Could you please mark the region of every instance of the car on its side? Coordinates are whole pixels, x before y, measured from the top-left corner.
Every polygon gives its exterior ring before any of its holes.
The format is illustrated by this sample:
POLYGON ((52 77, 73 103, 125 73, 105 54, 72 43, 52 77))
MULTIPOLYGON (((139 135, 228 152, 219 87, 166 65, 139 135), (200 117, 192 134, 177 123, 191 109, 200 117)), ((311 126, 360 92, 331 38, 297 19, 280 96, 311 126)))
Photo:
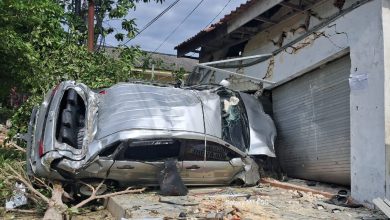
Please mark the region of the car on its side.
POLYGON ((49 91, 40 107, 33 110, 27 136, 28 147, 27 154, 28 174, 73 183, 79 181, 93 182, 104 179, 124 186, 137 184, 158 185, 157 174, 162 169, 165 160, 174 158, 177 162, 177 168, 185 185, 222 185, 240 182, 249 185, 255 184, 259 180, 258 167, 251 156, 264 155, 275 158, 274 142, 276 130, 272 119, 265 113, 259 100, 252 95, 231 90, 221 86, 197 86, 178 88, 136 83, 120 83, 108 88, 97 91, 92 90, 83 84, 72 81, 65 81, 49 91))

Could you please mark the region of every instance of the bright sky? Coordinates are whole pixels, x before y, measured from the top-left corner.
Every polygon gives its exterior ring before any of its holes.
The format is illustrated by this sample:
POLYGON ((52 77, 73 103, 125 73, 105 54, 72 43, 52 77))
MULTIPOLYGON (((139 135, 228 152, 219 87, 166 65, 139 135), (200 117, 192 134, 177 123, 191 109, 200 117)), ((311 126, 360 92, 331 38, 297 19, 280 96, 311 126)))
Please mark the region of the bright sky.
MULTIPOLYGON (((246 0, 219 0, 204 0, 200 6, 196 10, 165 43, 157 52, 163 53, 176 54, 174 47, 180 43, 193 36, 205 27, 223 8, 229 2, 225 9, 221 13, 213 22, 214 23, 241 4, 246 2, 246 0)), ((180 0, 177 4, 161 17, 147 29, 127 44, 130 45, 140 45, 142 49, 149 51, 154 51, 164 40, 182 21, 201 0, 180 0)), ((136 22, 139 29, 140 29, 151 20, 172 3, 176 0, 166 0, 162 4, 153 2, 147 3, 138 3, 135 11, 130 11, 128 17, 131 18, 136 18, 136 22)), ((106 38, 106 44, 109 45, 114 46, 118 44, 113 35, 106 38)), ((118 29, 121 28, 120 21, 111 21, 108 25, 118 29)))

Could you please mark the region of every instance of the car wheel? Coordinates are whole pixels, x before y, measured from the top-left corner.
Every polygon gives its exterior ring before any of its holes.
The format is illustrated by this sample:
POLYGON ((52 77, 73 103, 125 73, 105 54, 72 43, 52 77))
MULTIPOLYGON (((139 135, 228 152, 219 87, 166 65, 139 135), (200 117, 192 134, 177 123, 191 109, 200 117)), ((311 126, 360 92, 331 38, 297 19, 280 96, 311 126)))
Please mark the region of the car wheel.
MULTIPOLYGON (((97 181, 97 182, 83 184, 82 182, 79 186, 79 193, 83 196, 91 196, 93 191, 91 187, 89 186, 91 186, 95 189, 99 186, 100 182, 97 181), (86 185, 87 184, 89 185, 86 185)), ((96 194, 97 195, 101 195, 105 193, 108 189, 107 183, 105 181, 100 187, 96 194)))

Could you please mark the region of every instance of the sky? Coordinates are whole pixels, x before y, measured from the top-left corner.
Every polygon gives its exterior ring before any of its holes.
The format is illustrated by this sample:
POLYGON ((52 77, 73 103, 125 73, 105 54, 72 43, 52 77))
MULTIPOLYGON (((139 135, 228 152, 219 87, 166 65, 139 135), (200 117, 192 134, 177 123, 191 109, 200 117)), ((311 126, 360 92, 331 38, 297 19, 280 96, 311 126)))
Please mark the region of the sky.
MULTIPOLYGON (((156 52, 171 54, 176 54, 174 47, 189 38, 193 36, 201 30, 205 28, 212 20, 223 8, 229 2, 225 9, 221 13, 213 22, 214 23, 241 4, 246 2, 246 0, 218 0, 204 0, 200 6, 196 10, 156 52)), ((155 51, 164 40, 182 21, 195 7, 201 0, 180 0, 178 3, 148 28, 134 39, 130 41, 127 45, 139 45, 143 50, 150 51, 155 51)), ((146 3, 138 3, 135 11, 130 11, 127 18, 135 18, 137 26, 140 29, 151 20, 172 3, 176 0, 165 0, 163 4, 154 2, 146 3)), ((116 46, 118 43, 112 34, 106 38, 106 44, 110 46, 116 46)), ((110 21, 105 23, 106 27, 108 25, 120 30, 121 26, 120 21, 110 21)), ((127 38, 123 41, 126 42, 127 38)))

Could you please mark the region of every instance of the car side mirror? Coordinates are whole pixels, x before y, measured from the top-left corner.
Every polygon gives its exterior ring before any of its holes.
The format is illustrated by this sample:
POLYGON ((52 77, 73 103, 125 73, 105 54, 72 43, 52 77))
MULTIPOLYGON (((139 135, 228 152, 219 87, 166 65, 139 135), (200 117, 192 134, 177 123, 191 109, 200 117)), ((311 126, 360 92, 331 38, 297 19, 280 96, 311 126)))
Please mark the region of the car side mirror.
POLYGON ((245 165, 241 158, 234 158, 229 161, 232 166, 237 167, 241 167, 245 165))

